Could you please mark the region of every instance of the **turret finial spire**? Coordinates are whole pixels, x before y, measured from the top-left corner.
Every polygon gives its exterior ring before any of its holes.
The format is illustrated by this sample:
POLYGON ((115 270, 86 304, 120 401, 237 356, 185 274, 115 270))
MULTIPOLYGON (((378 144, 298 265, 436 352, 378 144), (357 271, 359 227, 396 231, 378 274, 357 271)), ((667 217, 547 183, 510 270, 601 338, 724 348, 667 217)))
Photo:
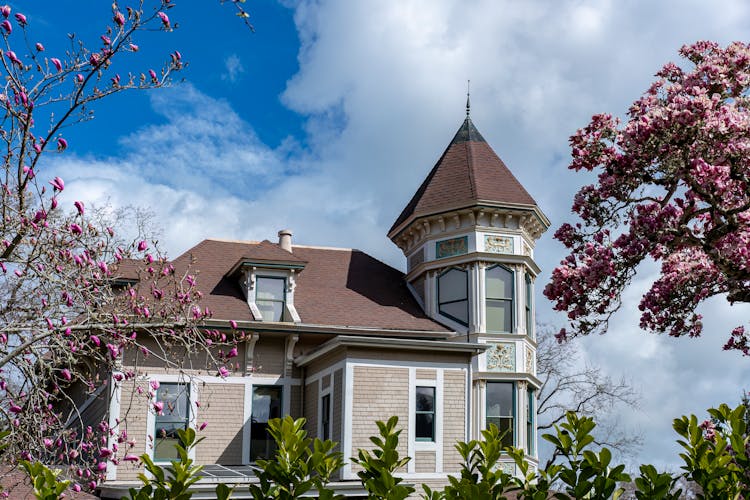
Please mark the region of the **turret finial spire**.
POLYGON ((466 112, 466 117, 469 118, 470 116, 470 80, 467 80, 467 93, 466 112))

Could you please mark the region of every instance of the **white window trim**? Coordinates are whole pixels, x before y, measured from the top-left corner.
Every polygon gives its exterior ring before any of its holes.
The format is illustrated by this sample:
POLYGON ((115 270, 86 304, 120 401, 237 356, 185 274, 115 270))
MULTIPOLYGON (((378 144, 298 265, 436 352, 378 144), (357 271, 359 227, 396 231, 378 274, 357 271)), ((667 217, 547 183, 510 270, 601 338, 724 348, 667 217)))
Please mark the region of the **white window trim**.
POLYGON ((244 390, 243 420, 242 437, 242 465, 249 465, 253 463, 250 459, 251 429, 252 403, 253 386, 281 386, 282 390, 281 413, 282 417, 288 415, 291 407, 291 388, 294 386, 301 386, 301 380, 297 379, 281 377, 265 377, 253 375, 242 379, 245 385, 244 390))
POLYGON ((256 281, 258 277, 264 277, 284 279, 285 283, 284 289, 285 293, 283 314, 287 314, 293 323, 300 323, 301 319, 294 305, 294 292, 296 287, 295 270, 289 270, 267 269, 263 268, 254 267, 247 269, 244 273, 242 283, 246 296, 246 300, 255 321, 263 321, 262 315, 256 303, 256 281))
POLYGON ((318 409, 318 423, 317 427, 318 431, 317 433, 319 439, 323 440, 323 419, 322 400, 327 394, 329 397, 329 420, 328 429, 329 439, 333 440, 333 404, 334 400, 333 387, 333 377, 331 374, 329 386, 324 389, 322 387, 322 383, 318 384, 319 389, 317 405, 318 409))

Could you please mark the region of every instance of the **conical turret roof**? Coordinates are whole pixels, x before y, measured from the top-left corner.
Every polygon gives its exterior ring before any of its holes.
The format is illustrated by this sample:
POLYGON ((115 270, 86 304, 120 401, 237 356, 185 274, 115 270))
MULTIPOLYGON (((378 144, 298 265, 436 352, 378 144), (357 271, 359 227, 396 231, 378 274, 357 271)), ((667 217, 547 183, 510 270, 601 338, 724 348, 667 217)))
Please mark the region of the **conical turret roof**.
POLYGON ((492 149, 467 115, 465 120, 443 154, 390 229, 389 234, 413 215, 418 216, 430 215, 454 208, 484 203, 536 206, 535 201, 492 149))

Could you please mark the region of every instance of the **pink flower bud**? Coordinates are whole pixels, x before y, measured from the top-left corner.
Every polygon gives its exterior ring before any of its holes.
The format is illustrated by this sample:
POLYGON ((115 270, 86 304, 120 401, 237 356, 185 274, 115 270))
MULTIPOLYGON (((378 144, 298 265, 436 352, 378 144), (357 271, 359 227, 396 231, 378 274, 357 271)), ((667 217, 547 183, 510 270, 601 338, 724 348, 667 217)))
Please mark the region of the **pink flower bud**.
POLYGON ((101 342, 99 338, 95 335, 91 335, 90 338, 90 339, 98 348, 101 344, 101 342))
POLYGON ((160 386, 160 385, 159 381, 155 380, 151 380, 150 383, 151 388, 156 391, 160 386))
POLYGON ((200 431, 204 430, 207 426, 207 422, 204 421, 199 427, 199 431, 200 431))
POLYGON ((61 370, 61 374, 66 380, 70 381, 72 378, 71 372, 66 368, 66 369, 61 370))
POLYGON ((12 27, 10 22, 6 19, 0 23, 0 27, 4 29, 7 34, 11 34, 12 32, 12 27))
POLYGON ((157 16, 161 19, 163 26, 167 29, 171 28, 170 27, 170 22, 168 17, 165 13, 161 11, 157 13, 157 16))
POLYGON ((83 216, 84 214, 84 203, 81 201, 76 201, 75 200, 74 205, 78 211, 79 215, 83 216))
POLYGON ((67 142, 64 138, 60 137, 57 141, 57 147, 58 151, 62 151, 66 149, 68 147, 68 143, 67 142))
POLYGON ((139 46, 131 43, 130 45, 129 43, 129 47, 131 51, 136 52, 139 50, 139 46))
POLYGON ((118 11, 114 13, 113 20, 118 26, 122 26, 125 24, 125 20, 124 15, 120 12, 118 11))
POLYGON ((237 322, 234 320, 230 320, 230 327, 233 329, 237 329, 237 322))
POLYGON ((27 24, 27 20, 26 16, 20 13, 16 13, 15 16, 16 19, 21 26, 25 26, 27 24))
POLYGON ((225 367, 223 366, 219 368, 219 374, 222 378, 226 378, 230 373, 228 369, 225 367))
POLYGON ((6 5, 0 7, 0 15, 1 13, 3 17, 8 18, 11 12, 11 10, 10 6, 6 5))
POLYGON ((54 190, 54 191, 58 191, 62 192, 64 189, 64 182, 60 177, 56 177, 49 183, 53 186, 54 190))
POLYGON ((157 414, 161 414, 163 410, 163 402, 159 401, 155 401, 153 405, 154 410, 157 414))
POLYGON ((35 45, 35 47, 38 52, 42 52, 45 50, 43 44, 42 44, 38 42, 35 45))
POLYGON ((61 61, 57 58, 50 58, 50 62, 54 65, 58 72, 62 71, 62 65, 61 61))
POLYGON ((131 454, 126 454, 123 458, 123 460, 130 462, 137 462, 141 459, 135 455, 131 454))

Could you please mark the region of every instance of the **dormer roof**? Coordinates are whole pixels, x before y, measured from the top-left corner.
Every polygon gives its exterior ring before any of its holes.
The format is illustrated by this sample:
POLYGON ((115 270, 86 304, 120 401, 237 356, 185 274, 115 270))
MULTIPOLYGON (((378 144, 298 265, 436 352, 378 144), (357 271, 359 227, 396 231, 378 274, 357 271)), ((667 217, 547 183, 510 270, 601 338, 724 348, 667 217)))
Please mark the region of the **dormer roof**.
POLYGON ((410 218, 440 213, 446 210, 482 204, 524 206, 536 206, 536 202, 515 177, 478 131, 468 115, 465 120, 440 158, 392 226, 389 235, 410 218))
POLYGON ((265 268, 280 268, 300 270, 304 268, 307 263, 307 261, 296 256, 294 254, 267 240, 264 240, 251 247, 237 260, 227 274, 232 276, 245 266, 251 266, 265 268))

